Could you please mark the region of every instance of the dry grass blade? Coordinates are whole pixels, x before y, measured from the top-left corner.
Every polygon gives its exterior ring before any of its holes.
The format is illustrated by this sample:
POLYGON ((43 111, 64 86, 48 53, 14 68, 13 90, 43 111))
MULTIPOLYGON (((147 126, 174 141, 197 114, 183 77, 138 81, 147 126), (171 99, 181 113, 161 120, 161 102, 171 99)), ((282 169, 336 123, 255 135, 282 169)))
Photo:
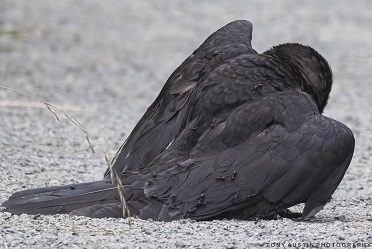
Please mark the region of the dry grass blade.
POLYGON ((129 226, 131 227, 131 218, 130 211, 125 200, 124 195, 123 185, 117 173, 113 167, 111 161, 107 155, 106 151, 105 153, 105 157, 106 163, 109 169, 110 173, 111 180, 114 185, 114 180, 116 180, 116 185, 118 190, 119 196, 122 206, 123 217, 127 217, 128 219, 129 226))
POLYGON ((87 141, 92 152, 93 153, 95 152, 93 146, 91 142, 91 136, 86 128, 81 124, 72 118, 63 110, 59 108, 48 102, 38 98, 30 95, 11 88, 3 86, 0 85, 0 88, 14 92, 28 97, 44 104, 49 111, 54 115, 58 122, 60 122, 60 117, 59 119, 58 115, 55 110, 57 110, 63 113, 66 117, 68 119, 76 126, 81 130, 82 130, 85 135, 87 141))
POLYGON ((53 108, 49 105, 46 104, 46 106, 50 112, 54 115, 58 122, 60 122, 60 120, 57 114, 53 108))
POLYGON ((91 136, 87 129, 79 122, 72 118, 66 113, 63 111, 62 111, 63 113, 73 124, 81 129, 85 135, 86 139, 89 144, 90 148, 93 154, 94 152, 95 154, 95 152, 90 139, 91 137, 91 136))
MULTIPOLYGON (((76 126, 83 131, 88 142, 92 153, 94 153, 94 149, 91 142, 91 136, 87 129, 79 122, 74 119, 70 116, 63 110, 43 100, 38 98, 11 88, 0 85, 0 88, 14 92, 28 97, 44 104, 49 111, 54 115, 58 122, 60 122, 60 118, 55 110, 63 113, 65 117, 69 120, 76 126)), ((110 174, 113 185, 116 179, 116 185, 118 190, 119 196, 122 206, 123 213, 123 217, 128 217, 129 226, 131 226, 131 219, 130 212, 127 205, 124 195, 123 185, 117 173, 114 169, 106 153, 105 154, 105 159, 108 167, 110 171, 110 174)))

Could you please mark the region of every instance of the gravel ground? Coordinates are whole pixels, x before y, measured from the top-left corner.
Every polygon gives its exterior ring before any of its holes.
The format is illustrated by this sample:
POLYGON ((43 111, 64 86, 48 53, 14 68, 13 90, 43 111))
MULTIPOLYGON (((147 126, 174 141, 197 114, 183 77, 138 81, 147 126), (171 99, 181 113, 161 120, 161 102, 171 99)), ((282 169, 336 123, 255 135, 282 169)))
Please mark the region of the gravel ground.
POLYGON ((11 193, 22 189, 95 180, 101 179, 105 168, 104 151, 112 157, 147 107, 153 100, 172 71, 214 31, 232 20, 247 19, 254 24, 253 47, 261 53, 273 45, 286 42, 297 42, 313 46, 329 61, 334 73, 334 85, 326 115, 345 123, 354 131, 356 139, 356 153, 343 181, 328 205, 310 221, 303 222, 281 219, 274 221, 226 221, 198 222, 183 220, 169 223, 132 219, 132 226, 124 219, 93 219, 63 215, 45 216, 12 215, 0 212, 0 248, 205 248, 304 247, 372 247, 372 125, 372 81, 370 76, 372 69, 372 1, 301 1, 235 1, 155 1, 71 0, 59 1, 37 0, 0 0, 0 85, 11 87, 55 104, 87 127, 91 134, 96 153, 92 155, 82 132, 68 120, 62 118, 60 123, 39 103, 16 93, 0 89, 0 203, 6 200, 11 193))

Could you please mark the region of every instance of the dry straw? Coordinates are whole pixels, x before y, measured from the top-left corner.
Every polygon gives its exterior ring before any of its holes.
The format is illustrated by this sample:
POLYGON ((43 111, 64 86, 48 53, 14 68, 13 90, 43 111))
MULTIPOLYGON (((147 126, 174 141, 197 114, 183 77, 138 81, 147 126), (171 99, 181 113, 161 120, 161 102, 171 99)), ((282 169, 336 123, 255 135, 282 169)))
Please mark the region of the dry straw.
MULTIPOLYGON (((58 122, 60 122, 60 119, 56 110, 60 112, 69 120, 83 132, 88 143, 92 153, 95 153, 91 140, 91 136, 87 129, 79 122, 66 113, 63 109, 59 108, 52 104, 48 102, 33 96, 11 88, 4 86, 0 86, 0 88, 14 92, 28 97, 44 104, 49 111, 54 115, 58 122)), ((131 226, 131 219, 130 212, 127 205, 124 195, 123 185, 120 178, 114 168, 108 156, 105 151, 105 159, 108 169, 109 167, 112 183, 116 182, 116 185, 118 190, 119 196, 122 206, 123 213, 123 217, 127 217, 128 219, 129 226, 131 226)))
POLYGON ((11 88, 3 86, 0 85, 0 88, 14 92, 28 97, 40 102, 44 104, 49 111, 54 115, 58 122, 60 122, 60 119, 58 115, 55 110, 59 111, 60 112, 69 120, 83 132, 87 141, 92 152, 93 153, 95 153, 93 146, 91 142, 91 136, 87 129, 79 122, 74 119, 63 110, 48 102, 38 98, 30 95, 11 88))

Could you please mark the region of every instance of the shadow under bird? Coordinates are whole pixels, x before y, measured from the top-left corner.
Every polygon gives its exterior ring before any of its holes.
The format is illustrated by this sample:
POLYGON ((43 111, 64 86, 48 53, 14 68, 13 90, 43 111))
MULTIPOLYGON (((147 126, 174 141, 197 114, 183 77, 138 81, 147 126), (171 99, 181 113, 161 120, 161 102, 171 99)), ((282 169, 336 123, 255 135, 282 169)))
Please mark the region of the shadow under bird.
MULTIPOLYGON (((239 20, 230 23, 216 31, 177 68, 166 82, 158 96, 142 117, 113 160, 113 168, 118 174, 122 183, 124 196, 131 214, 140 218, 167 221, 188 218, 196 220, 206 220, 226 218, 246 219, 274 217, 278 215, 293 217, 311 217, 321 210, 329 200, 341 181, 351 161, 355 142, 351 130, 341 123, 321 114, 327 103, 332 84, 332 73, 327 61, 311 47, 293 43, 280 44, 259 55, 251 46, 252 25, 249 21, 239 20), (301 214, 289 214, 286 209, 300 203, 306 203, 301 214)), ((94 217, 123 217, 122 206, 118 192, 116 180, 111 180, 108 170, 103 180, 85 183, 27 190, 15 193, 2 205, 7 212, 33 214, 66 214, 94 217)))

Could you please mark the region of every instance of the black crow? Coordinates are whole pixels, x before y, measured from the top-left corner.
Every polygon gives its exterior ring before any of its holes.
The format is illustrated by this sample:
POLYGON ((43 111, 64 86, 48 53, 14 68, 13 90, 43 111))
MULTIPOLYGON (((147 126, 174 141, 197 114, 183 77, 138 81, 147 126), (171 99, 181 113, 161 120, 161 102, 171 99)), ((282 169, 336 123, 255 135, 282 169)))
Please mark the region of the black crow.
MULTIPOLYGON (((229 218, 245 219, 274 217, 278 214, 285 216, 288 208, 300 203, 305 203, 301 217, 311 217, 323 208, 341 181, 351 161, 355 143, 352 131, 343 124, 322 115, 323 110, 327 103, 332 84, 332 73, 327 61, 311 47, 293 43, 278 45, 259 55, 251 46, 252 24, 243 20, 230 23, 215 32, 177 68, 169 78, 158 96, 140 120, 113 160, 113 167, 120 177, 126 202, 132 215, 145 219, 149 218, 165 221, 187 218, 198 220, 229 218)), ((115 179, 113 183, 107 171, 104 180, 86 183, 27 190, 15 193, 2 206, 10 213, 45 214, 65 213, 93 217, 122 217, 122 208, 115 179)))

